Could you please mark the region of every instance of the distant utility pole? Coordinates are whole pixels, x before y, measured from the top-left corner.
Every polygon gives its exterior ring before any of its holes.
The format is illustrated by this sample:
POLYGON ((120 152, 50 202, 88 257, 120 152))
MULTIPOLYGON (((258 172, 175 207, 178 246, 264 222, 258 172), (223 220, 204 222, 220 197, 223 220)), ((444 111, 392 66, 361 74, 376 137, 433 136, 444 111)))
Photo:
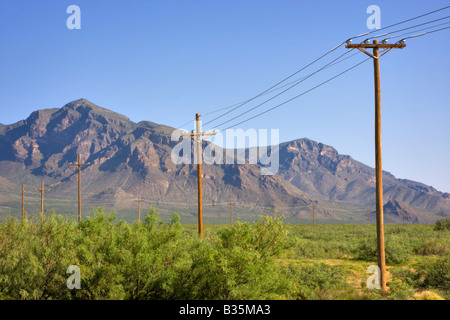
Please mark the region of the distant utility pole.
POLYGON ((402 210, 402 215, 403 213, 402 217, 403 227, 405 224, 405 212, 403 208, 402 210))
POLYGON ((25 214, 24 207, 24 184, 22 184, 22 222, 24 219, 25 214))
POLYGON ((346 48, 356 48, 371 57, 374 63, 375 110, 375 139, 376 185, 376 205, 377 239, 378 265, 380 269, 380 283, 382 290, 386 290, 386 279, 385 256, 384 231, 383 220, 383 198, 382 175, 381 137, 381 102, 380 79, 380 75, 379 58, 394 48, 404 48, 406 45, 402 43, 389 44, 385 43, 378 44, 378 40, 374 40, 372 44, 365 40, 365 43, 357 44, 350 44, 350 41, 347 42, 346 48), (388 49, 380 57, 379 49, 388 49), (373 54, 369 53, 365 49, 373 48, 373 54))
POLYGON ((233 203, 231 199, 230 201, 230 225, 232 228, 233 224, 233 212, 232 207, 233 203))
POLYGON ((370 225, 370 210, 368 206, 367 210, 368 214, 368 225, 370 225))
POLYGON ((73 166, 78 168, 78 220, 81 224, 81 167, 84 167, 90 165, 90 163, 85 164, 81 163, 81 154, 78 154, 78 159, 77 163, 71 163, 68 165, 73 166))
POLYGON ((201 238, 203 236, 203 227, 202 204, 202 175, 201 171, 202 153, 202 146, 203 136, 211 136, 216 134, 214 133, 210 133, 200 132, 200 116, 197 112, 196 117, 196 133, 183 134, 182 136, 190 136, 193 141, 194 139, 197 143, 197 165, 198 187, 198 232, 201 238))
POLYGON ((313 219, 312 223, 313 227, 315 224, 315 205, 313 201, 312 206, 313 219))
POLYGON ((141 195, 139 195, 138 202, 139 202, 138 209, 138 223, 140 223, 141 219, 141 195))
POLYGON ((41 184, 41 189, 34 190, 41 193, 41 222, 43 222, 44 212, 44 193, 51 191, 49 190, 45 190, 44 187, 44 183, 41 184))

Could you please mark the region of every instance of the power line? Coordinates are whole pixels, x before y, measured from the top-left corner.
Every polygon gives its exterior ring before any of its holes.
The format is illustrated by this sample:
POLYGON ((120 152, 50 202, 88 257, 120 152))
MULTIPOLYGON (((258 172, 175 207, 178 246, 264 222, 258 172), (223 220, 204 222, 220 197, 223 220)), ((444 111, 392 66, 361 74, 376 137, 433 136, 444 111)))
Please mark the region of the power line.
POLYGON ((270 101, 274 99, 284 93, 298 85, 309 78, 330 66, 330 65, 350 52, 352 50, 350 50, 341 55, 337 58, 323 67, 305 77, 294 84, 288 88, 279 93, 267 100, 253 107, 246 111, 241 113, 234 117, 217 125, 219 127, 224 124, 228 123, 260 107, 270 101))
POLYGON ((432 33, 437 32, 444 30, 449 29, 450 27, 444 27, 446 28, 442 28, 428 32, 426 32, 424 33, 411 36, 401 39, 399 42, 404 40, 413 38, 422 36, 427 35, 432 33))
POLYGON ((204 125, 205 125, 209 124, 218 119, 223 117, 228 114, 250 102, 268 92, 268 91, 273 89, 282 83, 286 81, 307 68, 317 62, 324 58, 326 56, 334 51, 344 44, 346 42, 343 42, 338 45, 310 63, 303 67, 284 79, 257 95, 249 99, 230 110, 211 120, 203 124, 204 125))
POLYGON ((405 28, 397 30, 382 34, 373 36, 369 38, 365 39, 368 40, 378 38, 391 34, 397 33, 403 31, 419 27, 420 26, 429 24, 435 22, 443 20, 450 18, 450 16, 447 16, 445 17, 433 20, 423 23, 405 28))
MULTIPOLYGON (((229 106, 205 113, 201 116, 206 116, 215 113, 232 108, 232 109, 210 120, 202 125, 207 125, 221 118, 265 94, 279 86, 281 84, 312 65, 331 53, 348 41, 354 39, 377 32, 421 18, 450 8, 450 5, 442 8, 411 18, 398 22, 382 28, 354 36, 343 42, 338 45, 310 63, 303 67, 284 79, 267 89, 255 96, 242 102, 229 106)), ((400 31, 404 30, 409 29, 426 24, 448 18, 445 17, 411 27, 406 28, 390 32, 384 35, 401 32, 400 31)), ((177 127, 179 129, 194 120, 193 118, 187 122, 177 127)))
POLYGON ((387 29, 404 23, 418 19, 431 14, 445 10, 449 8, 450 8, 450 6, 448 6, 441 8, 424 14, 405 20, 393 24, 376 30, 375 30, 362 34, 353 37, 349 39, 349 40, 353 39, 367 35, 387 29))
POLYGON ((270 101, 274 99, 284 93, 298 85, 309 78, 328 67, 334 62, 341 58, 350 52, 351 51, 346 51, 346 52, 323 67, 314 72, 310 74, 304 78, 298 81, 286 89, 267 100, 251 108, 246 111, 241 113, 234 117, 217 125, 217 127, 219 127, 236 119, 260 107, 270 101))
POLYGON ((179 128, 180 129, 186 125, 196 120, 194 119, 196 118, 192 119, 183 124, 176 127, 178 131, 179 128))
MULTIPOLYGON (((263 96, 286 87, 299 81, 303 80, 309 76, 305 76, 303 77, 287 83, 281 86, 279 86, 269 91, 262 95, 263 96)), ((248 101, 249 100, 246 100, 221 108, 217 110, 213 111, 203 114, 201 115, 204 117, 217 112, 232 108, 240 104, 248 101)), ((347 57, 333 63, 332 63, 324 68, 324 70, 351 58, 359 54, 358 52, 347 57)))
MULTIPOLYGON (((215 118, 204 123, 203 125, 207 125, 221 118, 234 111, 257 98, 265 94, 269 91, 275 88, 292 77, 323 58, 341 46, 345 41, 334 48, 324 54, 309 64, 302 68, 297 71, 281 81, 257 95, 239 104, 230 110, 222 114, 215 118)), ((418 16, 417 16, 388 26, 380 29, 374 30, 370 32, 365 33, 349 38, 346 42, 350 40, 377 32, 411 21, 415 20, 434 13, 450 8, 450 6, 447 6, 418 16)), ((225 110, 231 107, 224 107, 226 108, 221 108, 221 110, 225 110)), ((217 110, 206 114, 211 114, 219 111, 217 110)), ((433 20, 436 21, 444 19, 444 18, 433 20)), ((398 30, 390 33, 400 32, 398 30)), ((424 24, 420 24, 415 27, 422 25, 424 24)))
POLYGON ((312 91, 329 82, 346 73, 360 65, 365 62, 369 60, 371 58, 368 58, 364 60, 353 66, 321 83, 305 91, 300 94, 281 103, 271 108, 253 116, 246 119, 233 125, 219 131, 220 132, 224 131, 233 127, 241 124, 251 120, 262 115, 266 113, 282 106, 312 91))
MULTIPOLYGON (((319 87, 328 82, 349 71, 358 66, 369 59, 371 58, 369 58, 355 65, 341 73, 329 79, 310 89, 288 100, 269 109, 256 115, 246 119, 240 122, 219 131, 220 132, 224 131, 228 129, 246 122, 251 120, 262 115, 283 105, 293 100, 298 98, 303 95, 319 87)), ((398 42, 400 42, 409 39, 426 35, 436 32, 442 31, 448 29, 450 29, 450 27, 444 27, 446 28, 442 28, 435 30, 419 34, 404 38, 398 42)), ((382 55, 384 52, 383 50, 382 55)))
POLYGON ((412 31, 402 34, 385 38, 385 40, 387 40, 395 38, 402 37, 409 34, 415 33, 421 31, 430 29, 443 25, 450 24, 450 22, 445 22, 436 25, 412 31))

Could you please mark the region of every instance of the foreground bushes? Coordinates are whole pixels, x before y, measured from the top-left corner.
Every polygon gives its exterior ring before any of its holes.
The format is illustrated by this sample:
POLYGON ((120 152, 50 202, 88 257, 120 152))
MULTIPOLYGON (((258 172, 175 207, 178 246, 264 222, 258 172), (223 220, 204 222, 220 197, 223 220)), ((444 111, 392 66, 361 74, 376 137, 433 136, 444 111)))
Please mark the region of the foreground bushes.
POLYGON ((283 295, 288 288, 288 281, 284 278, 274 259, 292 244, 279 218, 262 217, 254 224, 238 223, 232 228, 220 228, 216 235, 210 235, 203 240, 184 232, 175 213, 169 223, 161 223, 155 210, 151 210, 142 224, 115 223, 115 216, 111 213, 105 214, 100 208, 94 216, 82 222, 81 227, 76 223, 67 221, 60 216, 51 215, 42 223, 32 223, 26 220, 22 223, 12 219, 0 225, 0 298, 5 299, 254 299, 277 298, 283 295), (78 265, 81 270, 81 290, 69 290, 66 285, 67 277, 66 270, 69 265, 78 265))
POLYGON ((450 230, 450 218, 446 218, 438 220, 437 220, 435 224, 434 230, 450 230))
POLYGON ((253 224, 237 222, 232 228, 227 226, 215 229, 214 233, 206 233, 203 239, 183 228, 176 213, 167 224, 160 221, 157 210, 151 209, 142 223, 129 224, 117 221, 113 212, 104 214, 103 209, 98 209, 80 225, 53 214, 46 218, 43 223, 26 220, 22 222, 12 219, 0 224, 0 299, 252 299, 410 299, 417 290, 433 289, 449 299, 450 283, 449 237, 447 231, 433 231, 431 226, 388 227, 386 234, 386 259, 391 268, 392 276, 390 296, 366 288, 366 267, 376 261, 376 240, 373 228, 364 226, 285 226, 280 218, 262 216, 253 224), (68 290, 66 270, 71 264, 81 268, 81 290, 68 290), (342 259, 348 261, 338 266, 316 259, 342 259), (359 290, 353 283, 363 283, 359 290), (406 269, 398 264, 409 265, 406 269))

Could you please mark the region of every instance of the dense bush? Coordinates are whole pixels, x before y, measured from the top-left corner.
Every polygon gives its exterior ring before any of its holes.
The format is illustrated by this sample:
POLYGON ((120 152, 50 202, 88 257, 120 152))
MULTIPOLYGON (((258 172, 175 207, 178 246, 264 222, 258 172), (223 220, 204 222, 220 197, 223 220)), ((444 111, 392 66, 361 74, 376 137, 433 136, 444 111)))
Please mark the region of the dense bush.
POLYGON ((437 289, 446 296, 450 297, 450 255, 442 256, 431 259, 424 260, 415 264, 414 269, 396 268, 392 270, 393 278, 402 282, 409 287, 424 289, 437 289))
POLYGON ((100 208, 93 211, 91 216, 79 224, 52 213, 41 222, 28 219, 21 221, 10 219, 0 224, 0 299, 268 299, 408 299, 413 293, 413 289, 432 289, 446 297, 450 297, 449 232, 433 231, 433 226, 386 226, 386 264, 408 264, 408 268, 392 266, 391 292, 387 294, 365 288, 367 265, 377 260, 375 230, 372 226, 292 225, 286 226, 281 218, 263 216, 253 223, 237 222, 232 228, 228 226, 216 227, 208 226, 203 239, 180 224, 179 215, 175 213, 169 222, 163 224, 154 208, 150 209, 143 222, 130 224, 117 220, 114 212, 106 213, 100 208), (78 265, 81 270, 81 290, 69 290, 66 285, 67 277, 66 270, 69 265, 78 265), (338 259, 341 266, 331 265, 328 259, 338 259), (350 284, 359 282, 364 284, 360 289, 350 284))
POLYGON ((335 298, 339 291, 347 288, 347 284, 344 273, 340 267, 336 266, 330 266, 322 263, 318 264, 297 266, 290 265, 285 272, 287 278, 292 279, 291 283, 293 287, 291 291, 292 293, 290 297, 292 299, 312 300, 323 299, 327 300, 335 298))
POLYGON ((436 231, 443 230, 450 230, 450 218, 443 218, 445 219, 440 219, 435 222, 434 230, 438 230, 436 231))
POLYGON ((388 283, 389 288, 390 292, 390 299, 393 300, 406 300, 410 298, 414 295, 415 292, 413 287, 407 283, 400 280, 395 280, 388 283))
POLYGON ((449 247, 443 240, 435 238, 431 238, 433 239, 428 239, 423 242, 415 251, 416 254, 429 256, 427 255, 444 255, 449 251, 449 247))
POLYGON ((221 228, 217 234, 204 239, 184 233, 176 213, 168 224, 159 220, 157 210, 151 209, 144 222, 131 225, 121 222, 116 223, 114 213, 105 213, 99 208, 93 215, 79 225, 52 214, 41 223, 22 222, 12 219, 0 225, 0 298, 5 299, 249 299, 276 298, 284 294, 287 287, 287 280, 281 277, 281 269, 273 260, 292 244, 280 218, 262 217, 255 224, 238 223, 232 228, 221 228), (78 265, 81 270, 81 290, 69 290, 66 285, 67 276, 66 271, 69 265, 78 265))
MULTIPOLYGON (((394 234, 385 237, 385 259, 387 264, 398 264, 403 263, 409 260, 412 254, 412 249, 409 243, 402 236, 394 234)), ((354 255, 356 259, 370 261, 377 261, 377 240, 375 236, 370 236, 372 237, 367 237, 360 240, 358 245, 354 248, 354 255)))
POLYGON ((440 257, 433 261, 423 261, 417 265, 417 273, 420 280, 421 278, 420 284, 422 287, 429 288, 434 288, 439 289, 445 291, 450 291, 450 255, 440 257))

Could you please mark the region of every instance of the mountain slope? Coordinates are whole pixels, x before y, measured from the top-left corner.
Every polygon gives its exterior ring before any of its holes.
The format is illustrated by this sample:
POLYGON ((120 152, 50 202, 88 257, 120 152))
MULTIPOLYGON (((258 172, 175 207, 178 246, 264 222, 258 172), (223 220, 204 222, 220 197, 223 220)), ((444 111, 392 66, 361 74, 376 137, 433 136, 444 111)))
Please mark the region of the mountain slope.
MULTIPOLYGON (((71 102, 60 109, 47 109, 34 112, 26 120, 4 127, 4 133, 0 135, 0 145, 2 149, 0 160, 0 175, 10 181, 19 181, 28 185, 37 185, 42 179, 52 190, 52 195, 73 195, 76 187, 76 170, 68 165, 76 161, 77 153, 81 154, 82 162, 88 162, 92 164, 82 170, 83 194, 100 203, 114 204, 118 207, 136 206, 135 199, 139 193, 145 199, 160 202, 170 203, 182 208, 187 204, 196 204, 197 181, 196 166, 190 165, 175 165, 171 159, 172 147, 177 143, 170 140, 172 128, 147 121, 135 124, 126 117, 97 106, 84 99, 71 102)), ((256 206, 274 208, 280 206, 310 206, 312 199, 279 176, 261 176, 257 165, 205 166, 203 170, 203 190, 205 203, 218 203, 231 200, 238 201, 239 205, 253 210, 256 206)))
MULTIPOLYGON (((300 139, 281 144, 279 148, 280 164, 279 175, 306 193, 323 200, 334 202, 338 201, 354 203, 364 206, 371 206, 375 204, 375 174, 374 169, 357 161, 346 155, 341 155, 332 147, 307 139, 300 139)), ((450 210, 450 205, 448 199, 449 194, 440 192, 432 187, 411 180, 397 179, 391 174, 384 170, 383 179, 384 201, 397 200, 412 206, 428 210, 450 210)))
MULTIPOLYGON (((92 164, 82 169, 83 200, 86 206, 111 206, 117 208, 136 208, 136 199, 139 194, 147 201, 166 206, 167 211, 179 210, 181 214, 196 215, 197 175, 195 165, 175 165, 171 158, 171 150, 178 142, 170 141, 173 128, 148 121, 134 123, 127 117, 98 106, 84 99, 80 99, 69 103, 59 109, 47 109, 35 111, 26 119, 11 125, 0 125, 0 206, 17 210, 20 200, 16 194, 23 182, 28 190, 37 187, 42 181, 52 189, 47 196, 51 206, 65 205, 69 213, 75 210, 77 171, 68 165, 76 160, 79 152, 83 161, 92 164)), ((244 215, 278 209, 286 216, 310 220, 313 200, 316 204, 315 213, 319 219, 364 219, 366 207, 374 204, 374 170, 346 155, 341 155, 332 147, 306 139, 301 139, 279 144, 280 169, 277 175, 261 176, 259 165, 203 165, 203 195, 206 215, 227 215, 230 199, 234 202, 234 208, 244 215)), ((448 211, 450 207, 449 196, 421 183, 398 179, 384 171, 385 202, 398 199, 402 204, 421 209, 417 216, 429 216, 419 221, 429 221, 438 210, 448 211)))

